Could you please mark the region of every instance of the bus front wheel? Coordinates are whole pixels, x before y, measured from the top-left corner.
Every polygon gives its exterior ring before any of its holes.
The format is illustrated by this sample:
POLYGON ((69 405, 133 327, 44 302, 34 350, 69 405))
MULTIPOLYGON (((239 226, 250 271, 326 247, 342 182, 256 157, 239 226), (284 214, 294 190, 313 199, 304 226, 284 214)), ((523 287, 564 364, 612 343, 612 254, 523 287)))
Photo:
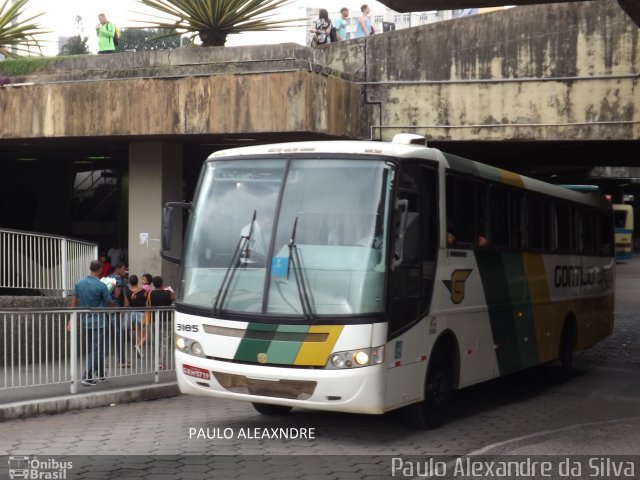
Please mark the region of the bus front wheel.
POLYGON ((252 403, 255 410, 261 414, 266 415, 272 416, 281 415, 285 415, 291 411, 292 407, 286 406, 276 405, 257 403, 252 403))
POLYGON ((452 369, 451 356, 446 348, 438 348, 432 356, 429 364, 425 386, 424 400, 418 403, 405 407, 403 411, 404 421, 412 428, 422 429, 437 428, 444 424, 447 419, 452 387, 452 381, 453 373, 452 369))

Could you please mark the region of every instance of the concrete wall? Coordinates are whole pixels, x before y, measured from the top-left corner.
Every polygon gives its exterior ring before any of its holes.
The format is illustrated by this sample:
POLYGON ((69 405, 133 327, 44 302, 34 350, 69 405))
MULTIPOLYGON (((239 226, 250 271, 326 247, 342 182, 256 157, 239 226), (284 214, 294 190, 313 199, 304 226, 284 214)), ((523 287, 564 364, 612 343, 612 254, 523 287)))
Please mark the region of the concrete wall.
POLYGON ((33 74, 10 78, 12 85, 4 87, 0 99, 0 110, 10 114, 0 117, 0 139, 53 137, 181 135, 186 134, 252 134, 285 132, 325 134, 335 136, 359 137, 361 132, 361 88, 337 75, 329 76, 312 66, 312 49, 293 44, 213 49, 193 48, 159 52, 124 53, 106 56, 82 56, 46 62, 33 74))
POLYGON ((640 42, 639 30, 615 1, 588 1, 528 6, 408 29, 314 49, 290 44, 271 46, 180 50, 82 57, 52 62, 35 75, 14 79, 28 84, 2 88, 0 110, 11 113, 0 117, 0 140, 55 137, 125 136, 133 138, 182 135, 298 133, 353 138, 389 138, 398 131, 416 131, 436 140, 576 140, 607 139, 628 140, 640 137, 640 122, 638 81, 640 42), (69 83, 51 83, 62 80, 77 80, 69 83))
MULTIPOLYGON (((466 8, 500 7, 505 4, 504 0, 381 0, 381 2, 390 8, 399 12, 457 9, 466 8)), ((636 0, 617 0, 621 7, 626 11, 636 24, 640 26, 640 3, 636 0)), ((509 5, 547 4, 552 3, 583 1, 585 0, 510 0, 509 5)), ((616 0, 600 0, 602 1, 615 2, 616 0)))
POLYGON ((318 53, 318 61, 337 69, 341 68, 364 81, 369 112, 374 123, 374 138, 388 139, 399 131, 415 131, 435 140, 578 140, 609 139, 632 140, 640 137, 640 95, 638 74, 640 70, 640 31, 615 2, 596 1, 523 7, 373 36, 363 40, 330 46, 318 53))
POLYGON ((360 114, 360 88, 356 85, 337 79, 302 71, 293 72, 173 78, 133 79, 110 81, 71 83, 57 83, 11 88, 0 96, 0 111, 14 113, 0 117, 0 131, 3 139, 19 138, 106 136, 147 136, 152 135, 296 132, 310 132, 353 137, 359 134, 359 124, 353 120, 360 114))
MULTIPOLYGON (((182 144, 158 142, 132 142, 130 146, 129 163, 130 182, 129 187, 129 234, 128 239, 129 273, 137 275, 139 279, 145 273, 162 276, 166 284, 177 288, 177 265, 160 260, 160 245, 162 217, 162 206, 168 202, 183 202, 183 151, 182 144)), ((177 253, 182 251, 182 233, 181 210, 174 213, 172 242, 177 253)))

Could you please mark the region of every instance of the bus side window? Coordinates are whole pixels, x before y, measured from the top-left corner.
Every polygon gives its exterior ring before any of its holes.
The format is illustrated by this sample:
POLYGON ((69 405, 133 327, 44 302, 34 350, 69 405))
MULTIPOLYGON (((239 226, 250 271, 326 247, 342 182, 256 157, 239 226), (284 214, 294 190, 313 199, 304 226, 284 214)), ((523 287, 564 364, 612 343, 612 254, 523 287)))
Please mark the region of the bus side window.
POLYGON ((566 253, 564 254, 572 253, 573 247, 571 209, 570 205, 563 202, 557 202, 555 210, 556 212, 556 219, 555 217, 557 236, 557 249, 558 253, 566 253))
POLYGON ((593 212, 583 210, 581 213, 582 221, 582 242, 583 248, 582 253, 585 254, 594 255, 596 252, 596 241, 594 216, 593 212))
POLYGON ((486 227, 485 225, 487 208, 486 203, 486 185, 450 174, 447 176, 446 193, 447 203, 446 207, 447 217, 447 245, 454 245, 458 248, 469 248, 478 246, 483 247, 487 245, 486 227))
POLYGON ((492 239, 492 244, 496 247, 501 248, 505 248, 509 246, 509 209, 508 192, 499 188, 492 188, 490 194, 491 227, 492 239))
POLYGON ((614 256, 614 244, 613 237, 614 233, 613 224, 613 216, 609 213, 602 213, 599 215, 600 233, 600 249, 599 254, 603 256, 614 256))
POLYGON ((520 192, 513 191, 497 186, 493 186, 490 190, 491 240, 493 245, 498 248, 516 249, 520 249, 522 244, 522 196, 520 192))
POLYGON ((542 251, 546 252, 551 250, 552 240, 551 230, 552 224, 550 220, 551 216, 551 210, 550 203, 545 199, 529 195, 526 196, 526 216, 525 227, 527 242, 527 247, 533 251, 542 251))

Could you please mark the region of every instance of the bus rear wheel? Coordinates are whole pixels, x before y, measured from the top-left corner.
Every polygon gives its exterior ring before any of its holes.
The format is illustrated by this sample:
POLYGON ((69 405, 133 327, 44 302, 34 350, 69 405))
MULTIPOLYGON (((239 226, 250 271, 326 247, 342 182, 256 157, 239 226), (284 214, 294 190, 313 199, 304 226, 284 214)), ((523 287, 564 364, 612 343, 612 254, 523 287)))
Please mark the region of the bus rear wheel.
POLYGON ((287 414, 291 411, 292 407, 288 406, 275 405, 258 403, 252 403, 254 409, 261 414, 270 416, 283 415, 287 414))
POLYGON ((451 356, 446 348, 438 348, 433 354, 429 364, 425 386, 424 400, 418 403, 408 406, 403 409, 403 415, 406 424, 412 428, 423 429, 437 428, 444 424, 447 420, 452 388, 452 372, 451 356))
POLYGON ((571 378, 573 369, 573 357, 576 345, 576 337, 575 326, 569 322, 565 324, 562 332, 558 360, 556 364, 553 368, 552 379, 555 383, 565 383, 571 378))

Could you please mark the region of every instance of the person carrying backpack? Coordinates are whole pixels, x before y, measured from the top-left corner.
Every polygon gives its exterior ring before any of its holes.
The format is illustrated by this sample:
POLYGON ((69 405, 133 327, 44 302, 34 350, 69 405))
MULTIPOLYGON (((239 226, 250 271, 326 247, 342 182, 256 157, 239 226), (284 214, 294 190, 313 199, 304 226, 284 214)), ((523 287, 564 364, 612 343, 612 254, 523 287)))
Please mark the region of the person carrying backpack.
POLYGON ((115 48, 118 42, 117 27, 112 22, 108 22, 104 13, 102 13, 98 16, 99 20, 99 24, 96 27, 96 31, 98 38, 98 53, 101 54, 115 53, 115 48))

